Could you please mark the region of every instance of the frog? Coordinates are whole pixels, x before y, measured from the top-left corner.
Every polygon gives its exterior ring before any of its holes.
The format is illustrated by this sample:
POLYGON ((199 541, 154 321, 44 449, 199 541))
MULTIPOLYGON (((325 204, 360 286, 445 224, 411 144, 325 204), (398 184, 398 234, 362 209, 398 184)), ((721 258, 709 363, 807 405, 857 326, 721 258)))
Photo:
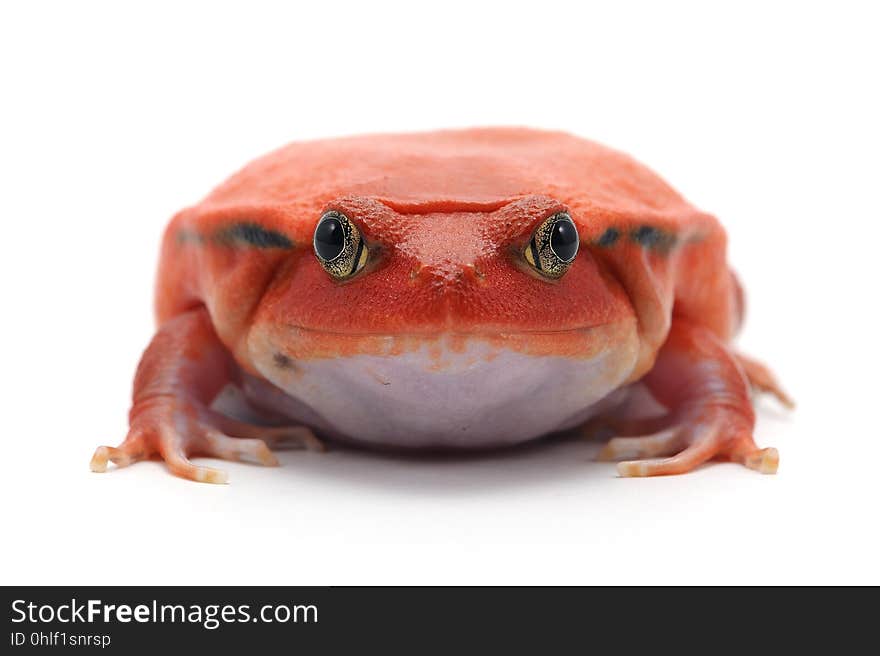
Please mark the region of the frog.
POLYGON ((727 262, 727 232, 713 215, 699 210, 650 169, 624 153, 568 133, 527 128, 493 127, 355 136, 295 142, 255 160, 170 220, 162 240, 155 294, 156 329, 135 373, 127 436, 118 447, 98 446, 90 463, 96 473, 158 456, 175 476, 206 483, 227 483, 226 471, 194 462, 197 456, 278 466, 275 450, 286 447, 322 451, 328 443, 407 452, 492 450, 572 431, 606 439, 596 459, 615 462, 621 478, 685 474, 712 460, 731 461, 765 474, 776 473, 780 456, 775 448, 758 448, 754 439, 756 393, 770 393, 786 406, 793 404, 768 367, 738 351, 733 343, 744 318, 744 292, 727 262), (234 389, 248 412, 232 412, 217 401, 234 389))

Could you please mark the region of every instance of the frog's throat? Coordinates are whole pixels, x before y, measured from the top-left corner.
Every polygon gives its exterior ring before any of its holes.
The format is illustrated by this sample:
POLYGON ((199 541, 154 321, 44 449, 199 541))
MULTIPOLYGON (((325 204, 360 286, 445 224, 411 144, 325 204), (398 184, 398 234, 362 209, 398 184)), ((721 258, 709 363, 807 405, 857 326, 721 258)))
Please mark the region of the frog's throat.
POLYGON ((288 416, 292 421, 307 423, 328 436, 375 445, 406 447, 490 447, 517 443, 576 426, 591 416, 597 403, 626 382, 637 360, 639 345, 635 324, 616 324, 579 330, 465 335, 459 334, 388 336, 291 331, 253 330, 248 341, 251 381, 268 381, 257 386, 260 404, 288 416))

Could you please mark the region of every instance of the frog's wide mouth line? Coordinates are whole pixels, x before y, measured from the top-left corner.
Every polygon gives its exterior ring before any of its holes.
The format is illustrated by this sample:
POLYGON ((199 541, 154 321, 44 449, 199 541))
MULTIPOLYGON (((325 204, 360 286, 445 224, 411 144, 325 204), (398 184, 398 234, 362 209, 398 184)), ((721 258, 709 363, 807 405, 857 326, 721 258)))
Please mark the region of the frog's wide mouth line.
POLYGON ((555 329, 493 329, 489 327, 477 330, 432 329, 418 330, 408 330, 397 332, 339 330, 310 328, 294 324, 286 326, 291 330, 306 336, 312 335, 316 337, 326 336, 343 338, 347 337, 356 338, 360 337, 378 339, 442 339, 447 337, 452 338, 507 338, 575 335, 579 333, 585 333, 610 326, 627 323, 627 320, 616 320, 585 326, 555 329))
POLYGON ((428 352, 434 357, 440 357, 444 354, 483 353, 490 358, 502 352, 517 352, 525 355, 575 358, 579 360, 589 359, 611 352, 629 353, 633 356, 640 349, 637 323, 634 317, 621 319, 586 327, 558 329, 484 329, 463 331, 447 330, 410 330, 394 333, 374 331, 345 331, 305 328, 289 324, 256 326, 247 337, 248 351, 255 360, 272 358, 295 361, 338 358, 359 355, 371 355, 390 357, 420 351, 428 352))

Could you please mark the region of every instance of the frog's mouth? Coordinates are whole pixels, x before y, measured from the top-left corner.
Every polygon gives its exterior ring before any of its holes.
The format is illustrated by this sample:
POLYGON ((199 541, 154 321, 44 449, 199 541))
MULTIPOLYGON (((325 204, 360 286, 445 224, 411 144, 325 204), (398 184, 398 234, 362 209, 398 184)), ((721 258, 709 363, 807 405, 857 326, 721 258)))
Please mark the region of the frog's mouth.
POLYGON ((637 322, 633 316, 616 321, 587 327, 559 329, 494 329, 490 326, 468 331, 448 330, 421 330, 390 333, 308 328, 292 325, 277 329, 259 327, 251 331, 247 342, 252 357, 263 359, 268 349, 296 361, 364 355, 395 357, 408 352, 425 351, 440 359, 446 354, 453 354, 476 350, 491 353, 506 350, 533 356, 549 356, 579 359, 591 359, 602 353, 628 343, 637 344, 637 322))
POLYGON ((294 328, 282 330, 253 329, 247 344, 253 368, 283 394, 273 396, 274 409, 313 426, 331 437, 393 446, 482 447, 516 443, 577 425, 589 417, 594 405, 627 380, 637 359, 638 339, 634 321, 561 331, 384 335, 341 333, 294 328))

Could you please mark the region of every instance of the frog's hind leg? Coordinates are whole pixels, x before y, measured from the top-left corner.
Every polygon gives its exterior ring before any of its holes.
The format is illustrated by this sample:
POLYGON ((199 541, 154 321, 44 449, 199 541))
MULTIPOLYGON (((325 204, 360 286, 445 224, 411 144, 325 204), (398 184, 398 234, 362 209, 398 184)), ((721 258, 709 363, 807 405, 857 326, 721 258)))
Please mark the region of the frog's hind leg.
POLYGON ((795 404, 793 400, 783 389, 770 369, 762 363, 740 353, 735 353, 734 357, 744 372, 752 388, 759 392, 772 394, 783 406, 789 409, 794 408, 795 404))
POLYGON ((617 465, 620 476, 654 476, 686 473, 713 458, 735 461, 762 473, 776 473, 779 460, 778 452, 774 448, 759 449, 753 441, 754 413, 749 395, 748 382, 732 353, 708 330, 681 320, 676 320, 653 368, 644 381, 655 398, 670 411, 666 416, 649 421, 640 420, 622 428, 655 428, 668 422, 669 426, 660 432, 638 435, 631 432, 611 439, 598 456, 605 460, 625 460, 617 465))
POLYGON ((715 420, 703 424, 688 424, 684 428, 655 435, 625 438, 617 437, 610 440, 599 454, 598 460, 623 461, 618 464, 619 475, 627 477, 636 477, 683 474, 715 457, 726 454, 728 459, 742 464, 753 470, 769 474, 776 473, 780 456, 775 448, 758 449, 749 434, 733 439, 734 446, 727 445, 724 430, 715 420))

